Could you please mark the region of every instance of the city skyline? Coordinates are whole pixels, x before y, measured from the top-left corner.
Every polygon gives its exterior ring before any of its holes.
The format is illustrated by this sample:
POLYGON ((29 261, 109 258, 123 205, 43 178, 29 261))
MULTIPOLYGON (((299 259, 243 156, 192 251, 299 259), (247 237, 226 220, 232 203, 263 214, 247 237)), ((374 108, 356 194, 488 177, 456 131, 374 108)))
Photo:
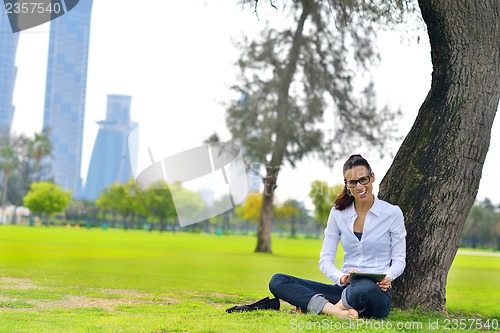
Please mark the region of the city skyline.
MULTIPOLYGON (((282 11, 260 6, 258 21, 252 10, 216 0, 203 4, 194 4, 187 9, 182 3, 150 2, 155 7, 145 18, 137 14, 136 2, 129 0, 96 1, 93 7, 84 139, 81 176, 85 178, 98 128, 96 121, 105 118, 106 94, 132 95, 132 118, 141 124, 139 142, 153 141, 158 132, 166 136, 164 156, 198 146, 216 130, 224 141, 231 139, 224 122, 225 112, 224 102, 233 96, 230 88, 238 74, 236 63, 239 53, 231 39, 240 40, 242 32, 252 38, 269 22, 286 22, 282 11)), ((399 31, 378 31, 381 64, 370 71, 375 78, 378 101, 381 105, 388 104, 393 108, 400 108, 404 115, 399 124, 401 138, 405 138, 430 87, 432 67, 427 33, 408 24, 399 31)), ((30 134, 41 129, 42 118, 39 113, 44 94, 39 91, 44 84, 44 56, 49 33, 47 24, 21 33, 17 62, 19 72, 15 94, 16 113, 13 130, 30 134), (37 51, 42 56, 33 56, 33 50, 37 51)), ((310 157, 299 163, 295 170, 286 165, 282 168, 277 196, 283 200, 292 197, 307 201, 310 183, 317 178, 333 184, 342 181, 340 161, 332 171, 316 158, 310 157)), ((500 162, 500 128, 498 118, 493 125, 490 149, 483 170, 483 180, 479 189, 478 199, 488 197, 494 202, 500 202, 500 197, 487 180, 492 178, 500 162)), ((362 147, 357 151, 370 159, 379 183, 389 167, 402 140, 386 148, 384 159, 362 147)))
POLYGON ((15 110, 15 106, 13 104, 13 97, 15 82, 17 74, 17 69, 15 62, 19 34, 13 34, 10 25, 8 17, 5 11, 1 11, 0 14, 0 94, 0 136, 6 136, 10 133, 15 110))
MULTIPOLYGON (((106 120, 102 121, 98 121, 99 127, 99 131, 94 146, 86 179, 85 190, 84 188, 85 199, 92 200, 97 199, 102 190, 106 187, 116 182, 125 183, 131 179, 132 175, 131 163, 135 163, 130 159, 128 143, 128 135, 138 127, 138 123, 131 121, 130 115, 130 111, 132 96, 120 95, 108 95, 106 120)), ((133 146, 137 147, 137 143, 133 146)), ((136 152, 133 156, 137 156, 136 152)))
POLYGON ((74 197, 79 197, 82 190, 81 167, 87 76, 88 55, 92 6, 93 0, 83 0, 69 13, 50 22, 50 35, 47 68, 43 129, 48 135, 52 144, 52 155, 48 158, 55 181, 64 189, 69 189, 74 197))

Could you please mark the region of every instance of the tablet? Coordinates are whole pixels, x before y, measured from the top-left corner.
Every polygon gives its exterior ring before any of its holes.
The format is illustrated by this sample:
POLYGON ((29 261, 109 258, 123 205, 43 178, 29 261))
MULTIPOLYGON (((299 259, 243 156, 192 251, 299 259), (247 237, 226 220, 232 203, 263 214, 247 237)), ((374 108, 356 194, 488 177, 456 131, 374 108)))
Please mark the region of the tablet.
POLYGON ((353 280, 361 278, 367 278, 372 280, 376 282, 383 280, 386 275, 386 274, 367 273, 353 272, 349 275, 348 279, 348 283, 351 283, 353 280))

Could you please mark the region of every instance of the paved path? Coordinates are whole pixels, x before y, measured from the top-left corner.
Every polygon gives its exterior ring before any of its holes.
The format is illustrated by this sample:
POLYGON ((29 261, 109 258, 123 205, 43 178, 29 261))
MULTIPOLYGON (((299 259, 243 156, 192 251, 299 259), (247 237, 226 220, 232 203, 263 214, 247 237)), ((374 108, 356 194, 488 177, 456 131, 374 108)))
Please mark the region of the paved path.
POLYGON ((500 252, 488 252, 474 251, 462 250, 458 250, 458 255, 477 256, 499 257, 500 257, 500 252))

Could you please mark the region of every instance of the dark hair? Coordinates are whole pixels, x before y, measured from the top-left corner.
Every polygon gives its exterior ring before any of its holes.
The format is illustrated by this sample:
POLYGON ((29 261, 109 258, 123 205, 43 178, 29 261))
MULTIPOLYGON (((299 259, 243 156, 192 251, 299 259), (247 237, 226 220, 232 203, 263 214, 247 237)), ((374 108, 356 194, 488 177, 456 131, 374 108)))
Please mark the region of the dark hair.
MULTIPOLYGON (((360 154, 354 154, 356 155, 351 155, 348 159, 344 164, 343 169, 343 175, 348 170, 354 167, 358 166, 362 166, 366 167, 371 174, 372 170, 371 167, 366 159, 364 159, 360 154)), ((344 210, 352 204, 354 200, 353 196, 348 194, 347 185, 344 185, 343 190, 337 198, 334 203, 334 207, 338 210, 344 210)))

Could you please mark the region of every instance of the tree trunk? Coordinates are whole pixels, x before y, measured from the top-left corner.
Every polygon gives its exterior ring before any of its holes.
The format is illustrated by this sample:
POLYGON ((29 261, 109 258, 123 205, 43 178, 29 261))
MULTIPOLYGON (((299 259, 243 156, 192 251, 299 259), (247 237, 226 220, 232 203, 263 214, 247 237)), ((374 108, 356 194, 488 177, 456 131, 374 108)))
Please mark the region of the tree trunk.
POLYGON ((272 253, 271 246, 271 229, 273 214, 273 207, 274 191, 276 187, 276 184, 278 173, 274 172, 274 168, 268 167, 267 170, 267 175, 264 182, 264 190, 259 223, 258 227, 257 236, 257 246, 255 252, 259 252, 272 253))
POLYGON ((407 233, 407 264, 405 272, 394 282, 393 305, 402 308, 421 307, 428 310, 444 311, 447 275, 460 243, 461 235, 467 216, 477 194, 484 161, 489 147, 491 130, 500 95, 500 67, 499 50, 500 22, 499 18, 500 4, 499 0, 419 0, 419 4, 429 35, 433 68, 431 88, 420 109, 414 124, 399 150, 391 167, 381 183, 379 197, 400 206, 405 214, 407 233))
POLYGON ((159 226, 159 230, 161 234, 164 230, 164 218, 162 217, 160 217, 159 226))
POLYGON ((475 234, 473 234, 472 237, 472 248, 475 249, 477 248, 477 238, 475 234))
POLYGON ((294 216, 292 216, 291 219, 291 237, 294 238, 296 237, 296 233, 297 229, 296 224, 297 226, 297 218, 294 216))
POLYGON ((289 52, 288 61, 284 69, 277 68, 280 76, 280 85, 278 94, 277 111, 278 126, 270 164, 266 166, 266 170, 267 175, 264 181, 264 190, 259 224, 257 236, 257 246, 255 252, 262 252, 271 253, 271 229, 273 213, 273 207, 274 191, 277 186, 277 176, 285 155, 288 142, 289 120, 289 89, 296 71, 298 61, 301 49, 304 24, 307 18, 317 5, 315 0, 303 0, 303 8, 293 39, 292 45, 289 52))
POLYGON ((5 171, 4 173, 4 183, 2 197, 2 216, 0 216, 1 220, 0 223, 2 224, 6 224, 6 206, 7 198, 8 184, 9 176, 5 171))
POLYGON ((230 212, 232 211, 227 211, 223 213, 222 218, 222 230, 225 231, 229 231, 230 229, 230 212))

